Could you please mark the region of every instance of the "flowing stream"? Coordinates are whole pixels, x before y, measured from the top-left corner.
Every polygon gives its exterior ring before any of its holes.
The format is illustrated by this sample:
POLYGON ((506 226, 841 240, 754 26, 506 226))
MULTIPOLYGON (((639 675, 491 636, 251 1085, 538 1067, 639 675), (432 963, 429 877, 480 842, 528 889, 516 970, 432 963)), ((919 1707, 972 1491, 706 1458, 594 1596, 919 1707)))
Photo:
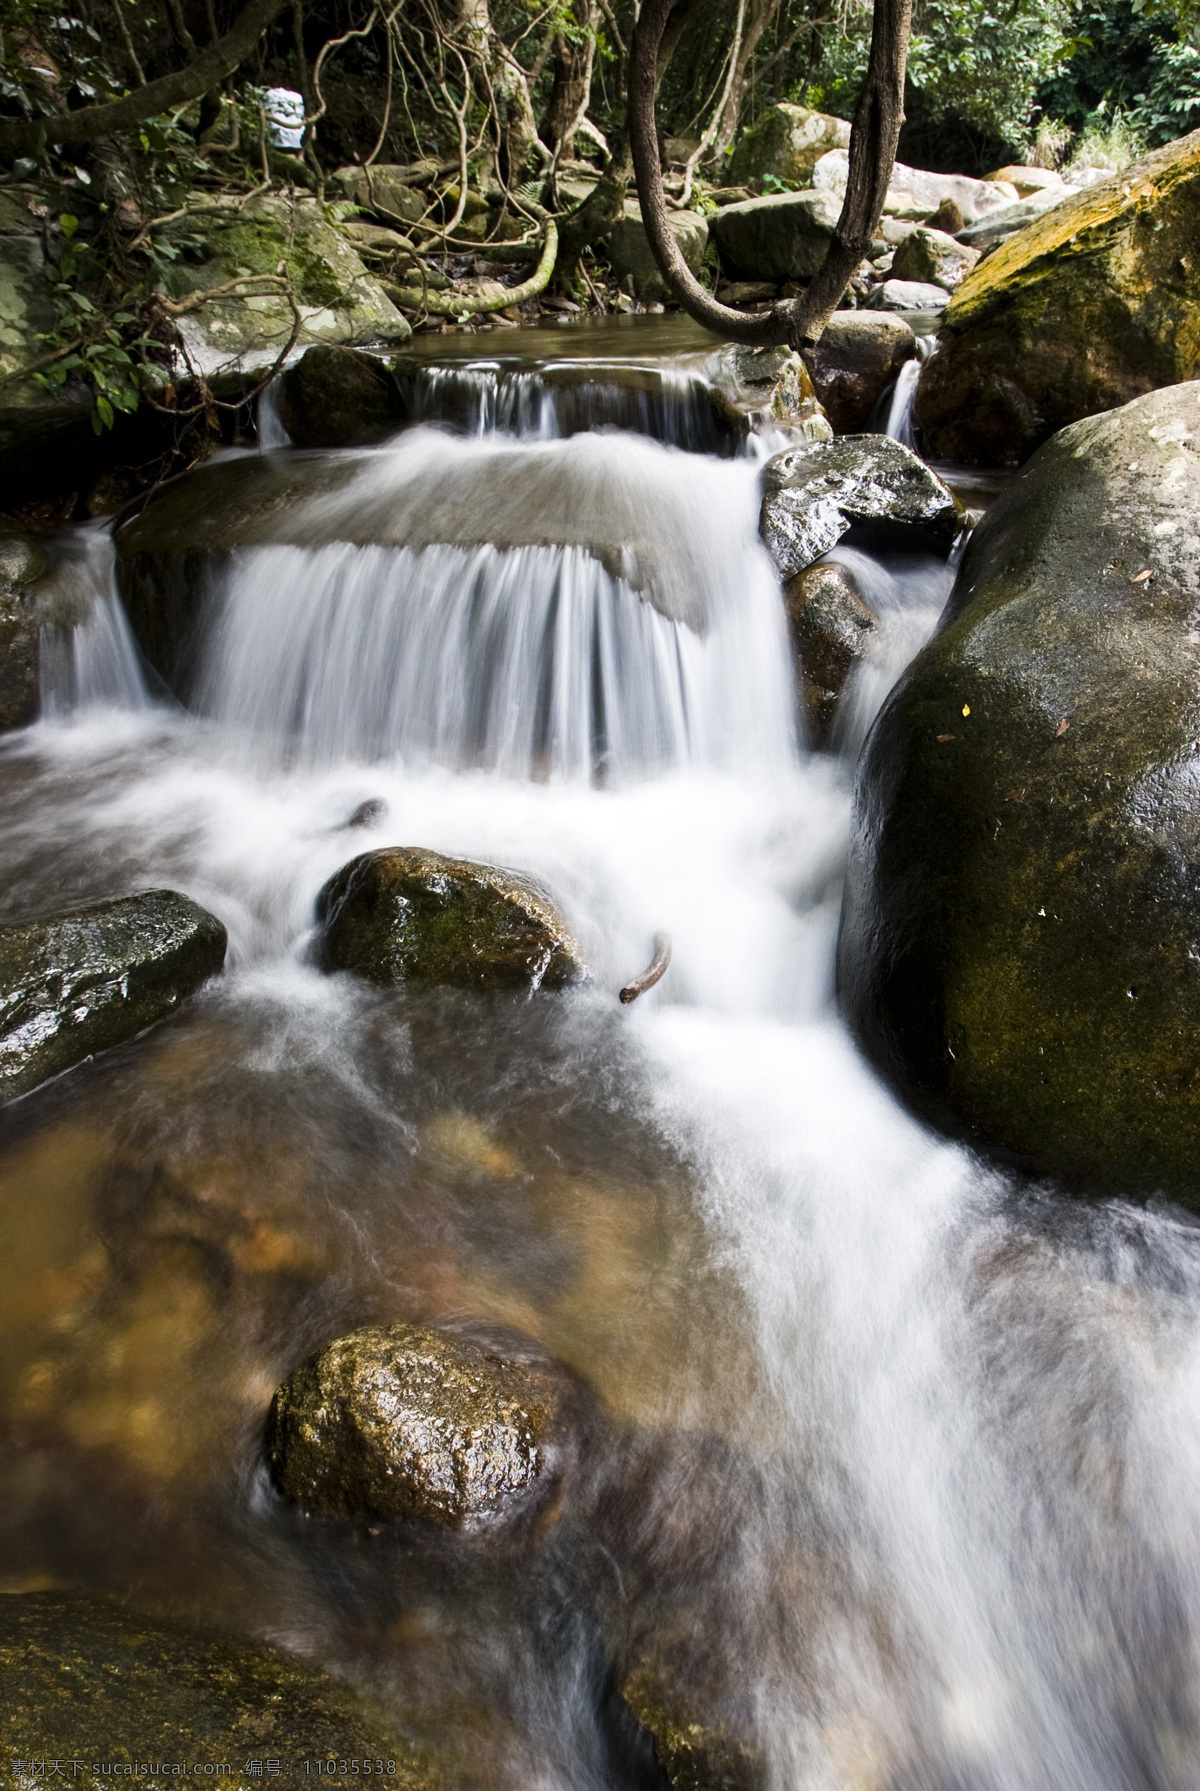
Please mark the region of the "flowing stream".
POLYGON ((755 455, 716 449, 694 346, 663 359, 640 411, 596 364, 571 385, 571 426, 550 426, 546 367, 414 370, 414 428, 360 457, 338 501, 391 514, 431 465, 443 494, 527 494, 586 486, 628 512, 620 542, 660 551, 661 585, 582 526, 467 545, 325 544, 246 547, 211 579, 196 699, 187 713, 147 685, 112 582, 112 544, 100 529, 75 539, 63 574, 86 621, 47 640, 44 722, 0 745, 0 860, 6 917, 161 885, 183 890, 220 916, 231 936, 227 972, 171 1022, 7 1108, 0 1118, 0 1585, 91 1590, 298 1649, 377 1698, 399 1726, 448 1755, 463 1786, 572 1791, 662 1786, 649 1746, 617 1696, 628 1662, 677 1657, 700 1715, 748 1736, 769 1791, 1132 1791, 1200 1785, 1200 1249, 1181 1213, 1083 1202, 1009 1180, 909 1118, 861 1060, 836 1011, 832 967, 855 755, 889 684, 935 624, 950 578, 937 560, 837 549, 886 625, 843 716, 841 757, 809 753, 801 733, 779 588, 758 539, 755 455), (519 1552, 300 1519, 269 1486, 259 1439, 272 1388, 307 1351, 360 1323, 458 1317, 514 1326, 535 1335, 593 1385, 602 1410, 575 1493, 546 1537, 519 1552), (516 866, 549 891, 580 939, 592 978, 576 990, 524 1000, 434 989, 372 990, 310 964, 314 898, 355 853, 394 843, 516 866), (615 999, 664 930, 674 943, 668 976, 629 1010, 615 999))

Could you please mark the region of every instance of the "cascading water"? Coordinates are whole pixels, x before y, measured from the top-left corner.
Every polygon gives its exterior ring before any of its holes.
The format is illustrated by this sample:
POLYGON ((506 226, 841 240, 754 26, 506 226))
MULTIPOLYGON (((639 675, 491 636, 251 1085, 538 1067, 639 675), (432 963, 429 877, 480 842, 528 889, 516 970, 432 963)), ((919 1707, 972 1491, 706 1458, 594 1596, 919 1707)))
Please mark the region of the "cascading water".
MULTIPOLYGON (((3 744, 0 851, 8 913, 170 882, 220 914, 232 936, 228 972, 176 1021, 6 1111, 0 1181, 38 1215, 0 1263, 5 1310, 29 1316, 6 1337, 0 1392, 14 1445, 2 1472, 6 1573, 107 1591, 276 1639, 333 1666, 452 1759, 462 1786, 633 1791, 663 1782, 612 1695, 609 1674, 681 1632, 702 1651, 695 1692, 740 1710, 771 1791, 1183 1791, 1197 1783, 1200 1607, 1200 1250, 1180 1218, 1016 1188, 903 1113, 858 1058, 833 1006, 831 966, 849 802, 849 762, 805 753, 795 743, 779 597, 757 544, 755 468, 616 436, 527 445, 416 433, 361 460, 299 539, 245 547, 213 575, 196 716, 150 706, 108 593, 66 673, 50 663, 51 721, 3 744), (513 1560, 295 1521, 264 1481, 258 1437, 270 1389, 314 1343, 363 1323, 459 1314, 530 1330, 597 1387, 609 1438, 556 1531, 513 1560), (513 1004, 446 992, 380 992, 314 971, 307 954, 316 891, 355 852, 408 843, 516 866, 546 886, 579 936, 594 980, 568 995, 513 1004), (661 929, 674 939, 669 976, 627 1012, 614 999, 661 929), (413 542, 405 531, 458 493, 464 540, 413 542), (120 680, 92 675, 114 641, 120 680)), ((884 625, 844 718, 847 754, 941 606, 945 569, 913 558, 880 564, 838 548, 884 625)))

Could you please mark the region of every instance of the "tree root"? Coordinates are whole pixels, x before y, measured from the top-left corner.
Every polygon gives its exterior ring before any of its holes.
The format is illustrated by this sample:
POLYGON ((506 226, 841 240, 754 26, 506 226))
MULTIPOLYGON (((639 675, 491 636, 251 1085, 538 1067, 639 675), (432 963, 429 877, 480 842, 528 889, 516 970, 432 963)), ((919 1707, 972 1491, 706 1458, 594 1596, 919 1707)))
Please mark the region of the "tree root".
POLYGON ((656 934, 654 942, 654 955, 650 964, 644 972, 620 990, 619 999, 623 1005, 628 1005, 660 981, 671 961, 671 940, 666 934, 656 934))
POLYGON ((532 276, 518 286, 507 288, 496 283, 496 290, 474 296, 463 293, 433 293, 418 287, 400 287, 385 282, 384 290, 393 303, 405 309, 454 318, 498 312, 537 296, 549 285, 556 264, 558 248, 558 231, 553 219, 546 218, 542 253, 532 276))

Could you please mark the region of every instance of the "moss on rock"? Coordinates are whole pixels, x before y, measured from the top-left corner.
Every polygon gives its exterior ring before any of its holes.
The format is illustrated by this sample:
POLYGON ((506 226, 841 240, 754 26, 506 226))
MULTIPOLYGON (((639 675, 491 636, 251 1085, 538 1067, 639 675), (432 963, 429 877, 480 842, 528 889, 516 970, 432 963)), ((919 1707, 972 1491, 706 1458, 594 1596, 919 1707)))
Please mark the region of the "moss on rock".
POLYGON ((1058 205, 1003 242, 963 281, 946 313, 937 351, 922 371, 916 402, 917 419, 935 456, 960 463, 1018 464, 1058 428, 1157 388, 1194 377, 1200 365, 1200 135, 1199 130, 1058 205))
POLYGON ((401 1791, 428 1791, 441 1779, 409 1743, 398 1742, 346 1687, 278 1651, 190 1631, 101 1601, 55 1593, 0 1595, 0 1787, 23 1788, 45 1774, 45 1761, 56 1759, 77 1782, 111 1785, 117 1763, 166 1762, 154 1782, 190 1775, 193 1764, 227 1766, 219 1782, 245 1788, 262 1785, 265 1760, 271 1757, 303 1777, 303 1759, 383 1759, 386 1782, 401 1791))
POLYGON ((1200 1211, 1200 642, 1200 385, 1186 383, 1065 429, 1045 446, 989 512, 967 550, 942 630, 914 662, 878 718, 862 760, 839 954, 839 979, 849 1017, 870 1054, 922 1111, 981 1146, 999 1148, 1070 1182, 1140 1196, 1162 1191, 1200 1211))

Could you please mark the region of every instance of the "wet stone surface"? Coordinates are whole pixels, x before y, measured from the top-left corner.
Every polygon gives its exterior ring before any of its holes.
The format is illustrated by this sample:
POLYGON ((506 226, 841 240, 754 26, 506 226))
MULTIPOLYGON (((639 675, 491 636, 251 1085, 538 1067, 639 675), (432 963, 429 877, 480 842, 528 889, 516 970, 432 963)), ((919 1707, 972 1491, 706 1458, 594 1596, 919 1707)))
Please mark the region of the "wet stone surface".
POLYGON ((494 1336, 490 1341, 423 1326, 367 1327, 331 1343, 289 1377, 276 1393, 268 1420, 267 1448, 275 1478, 285 1495, 309 1510, 339 1515, 422 1521, 458 1529, 502 1516, 554 1478, 562 1409, 573 1390, 572 1382, 528 1338, 494 1336))
POLYGON ((947 551, 960 525, 958 508, 948 487, 909 449, 885 436, 863 435, 787 450, 767 462, 763 470, 764 495, 760 531, 779 573, 787 579, 813 563, 856 525, 891 525, 922 533, 947 551))
POLYGON ((870 635, 878 626, 878 619, 862 599, 848 570, 839 564, 812 565, 789 580, 785 588, 785 602, 811 743, 822 748, 830 744, 842 692, 853 666, 864 657, 870 635))
POLYGON ((37 921, 0 928, 0 1100, 12 1099, 86 1058, 130 1038, 167 1015, 223 966, 227 936, 221 923, 188 898, 168 890, 156 890, 37 921))
POLYGON ((19 1775, 13 1759, 36 1754, 37 1762, 57 1759, 77 1782, 112 1784, 116 1762, 195 1762, 225 1765, 221 1783, 262 1785, 265 1756, 300 1773, 302 1758, 353 1757, 396 1762, 387 1782, 406 1791, 420 1791, 441 1781, 409 1745, 389 1735, 346 1687, 275 1650, 207 1635, 99 1601, 56 1593, 0 1595, 0 1784, 22 1785, 46 1774, 30 1767, 19 1775), (105 1774, 92 1770, 93 1761, 109 1766, 105 1774), (257 1774, 249 1770, 252 1756, 259 1756, 257 1774))
POLYGON ((344 866, 321 890, 316 912, 321 929, 318 957, 325 970, 352 972, 384 985, 410 979, 485 989, 559 989, 584 974, 578 947, 547 898, 517 873, 483 864, 451 859, 420 848, 392 848, 364 854, 344 866))

